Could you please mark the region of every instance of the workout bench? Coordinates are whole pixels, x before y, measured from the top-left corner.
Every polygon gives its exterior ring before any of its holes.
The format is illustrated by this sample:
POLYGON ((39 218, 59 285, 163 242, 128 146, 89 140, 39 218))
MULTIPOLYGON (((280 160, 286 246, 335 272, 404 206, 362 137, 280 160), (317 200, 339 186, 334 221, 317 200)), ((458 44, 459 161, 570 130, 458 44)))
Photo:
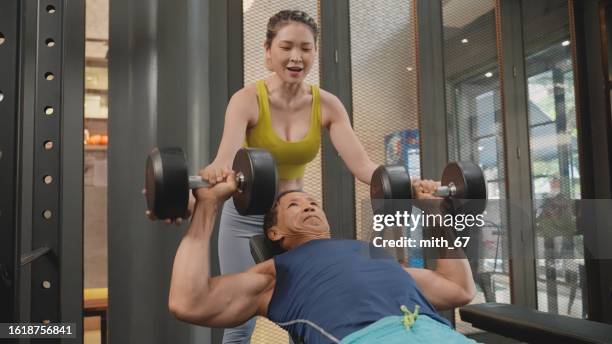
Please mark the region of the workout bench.
POLYGON ((460 308, 461 319, 472 324, 476 328, 526 342, 541 343, 612 343, 612 325, 560 315, 542 312, 529 308, 510 304, 490 303, 484 303, 465 306, 460 308))

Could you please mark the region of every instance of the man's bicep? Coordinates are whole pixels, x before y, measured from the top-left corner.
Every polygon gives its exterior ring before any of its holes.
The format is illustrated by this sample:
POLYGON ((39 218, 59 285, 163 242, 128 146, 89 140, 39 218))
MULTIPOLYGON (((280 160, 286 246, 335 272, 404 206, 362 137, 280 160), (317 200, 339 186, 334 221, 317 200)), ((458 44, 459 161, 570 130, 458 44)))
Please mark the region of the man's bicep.
POLYGON ((180 320, 204 326, 215 327, 233 327, 241 324, 256 315, 261 297, 274 281, 274 277, 255 271, 250 270, 245 272, 214 277, 209 280, 209 291, 205 297, 200 299, 198 303, 193 305, 187 309, 182 306, 182 312, 176 315, 180 320))
POLYGON ((270 287, 274 280, 272 276, 252 271, 249 271, 241 273, 216 277, 211 280, 211 292, 204 306, 208 309, 205 311, 206 317, 206 326, 217 327, 233 327, 241 324, 257 314, 260 300, 263 295, 270 287))

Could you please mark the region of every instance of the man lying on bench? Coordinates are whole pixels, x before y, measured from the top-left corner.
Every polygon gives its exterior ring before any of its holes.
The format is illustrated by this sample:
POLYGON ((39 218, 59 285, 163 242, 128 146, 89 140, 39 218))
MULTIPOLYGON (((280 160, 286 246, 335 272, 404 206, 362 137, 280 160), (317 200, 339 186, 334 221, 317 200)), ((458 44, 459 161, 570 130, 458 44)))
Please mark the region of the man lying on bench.
MULTIPOLYGON (((448 309, 469 303, 476 293, 470 267, 466 259, 438 259, 436 271, 413 268, 404 268, 383 250, 359 240, 330 240, 330 229, 325 215, 318 202, 304 192, 292 191, 280 195, 273 209, 266 216, 264 227, 268 238, 280 244, 286 252, 240 273, 210 277, 210 241, 218 209, 236 188, 232 172, 225 181, 210 188, 201 188, 194 191, 197 200, 191 222, 180 244, 174 260, 169 299, 169 309, 179 320, 210 327, 230 327, 238 325, 257 315, 268 318, 288 331, 294 337, 308 343, 469 343, 473 342, 452 329, 436 310, 448 309)), ((432 181, 416 181, 414 189, 420 198, 430 198, 435 185, 432 181)))

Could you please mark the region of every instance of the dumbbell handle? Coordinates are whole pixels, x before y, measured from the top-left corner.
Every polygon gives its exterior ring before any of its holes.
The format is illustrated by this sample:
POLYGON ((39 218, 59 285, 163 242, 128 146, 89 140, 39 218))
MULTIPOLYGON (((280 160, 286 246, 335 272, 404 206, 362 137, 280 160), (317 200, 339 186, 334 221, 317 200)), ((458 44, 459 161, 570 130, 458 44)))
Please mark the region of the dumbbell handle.
MULTIPOLYGON (((189 176, 189 188, 191 189, 202 188, 206 188, 211 187, 210 183, 202 178, 201 176, 197 175, 193 176, 189 176)), ((239 172, 238 172, 235 177, 237 185, 237 189, 241 192, 243 188, 245 180, 245 177, 243 173, 239 172)))
POLYGON ((455 195, 456 191, 456 186, 452 183, 451 183, 447 186, 441 186, 437 188, 436 189, 433 194, 435 196, 445 198, 450 197, 455 195))

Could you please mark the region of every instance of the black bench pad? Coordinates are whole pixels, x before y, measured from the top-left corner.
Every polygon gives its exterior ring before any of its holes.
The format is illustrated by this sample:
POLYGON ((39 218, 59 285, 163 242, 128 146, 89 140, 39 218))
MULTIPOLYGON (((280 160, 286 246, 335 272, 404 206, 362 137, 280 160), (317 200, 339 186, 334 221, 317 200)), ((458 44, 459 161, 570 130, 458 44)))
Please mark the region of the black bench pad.
POLYGON ((250 238, 249 243, 251 253, 256 263, 260 263, 273 257, 278 254, 284 252, 278 248, 271 245, 269 241, 265 239, 264 235, 255 235, 250 238))
POLYGON ((538 343, 612 343, 612 325, 576 318, 542 312, 525 307, 513 305, 496 303, 486 303, 465 306, 460 308, 461 319, 470 323, 477 328, 522 341, 538 343))

